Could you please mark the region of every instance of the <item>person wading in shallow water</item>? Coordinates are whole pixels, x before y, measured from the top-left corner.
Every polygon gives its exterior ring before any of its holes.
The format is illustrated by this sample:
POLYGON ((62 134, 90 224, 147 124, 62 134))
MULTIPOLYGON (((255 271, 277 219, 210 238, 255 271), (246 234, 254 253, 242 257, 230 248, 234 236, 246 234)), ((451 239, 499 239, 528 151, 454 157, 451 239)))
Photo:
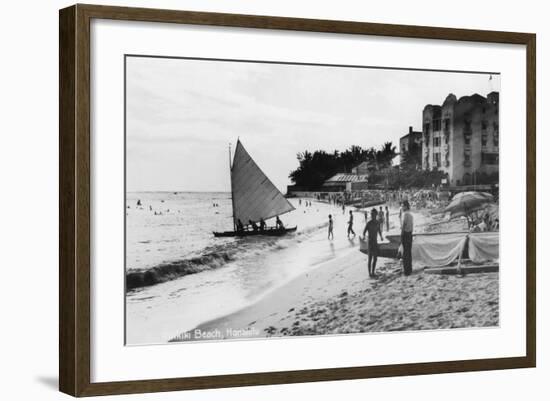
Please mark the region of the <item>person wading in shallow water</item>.
POLYGON ((371 211, 371 218, 365 226, 363 233, 363 238, 368 231, 368 265, 369 277, 374 277, 377 260, 378 250, 377 235, 378 233, 382 242, 383 238, 379 222, 377 219, 377 211, 374 207, 371 211))
POLYGON ((410 205, 407 199, 403 203, 403 212, 401 224, 401 241, 403 248, 403 269, 406 276, 410 275, 412 272, 412 252, 413 230, 414 226, 413 217, 410 211, 410 205))
POLYGON ((333 230, 333 224, 332 215, 329 214, 329 218, 328 233, 328 239, 334 239, 333 230))
POLYGON ((349 211, 349 218, 348 222, 347 235, 349 239, 350 234, 353 234, 354 238, 356 234, 353 229, 353 216, 352 211, 349 211))

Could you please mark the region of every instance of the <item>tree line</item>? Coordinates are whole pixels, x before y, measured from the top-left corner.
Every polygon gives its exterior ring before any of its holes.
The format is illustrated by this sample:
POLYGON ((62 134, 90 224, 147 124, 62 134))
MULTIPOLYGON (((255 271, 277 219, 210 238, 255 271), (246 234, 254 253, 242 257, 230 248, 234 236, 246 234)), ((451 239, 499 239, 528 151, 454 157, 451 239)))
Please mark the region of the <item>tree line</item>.
POLYGON ((323 150, 310 151, 306 150, 297 154, 299 164, 298 168, 290 173, 289 177, 296 186, 311 190, 318 190, 326 180, 338 173, 351 173, 353 168, 366 161, 369 166, 368 181, 371 186, 397 189, 398 188, 413 188, 430 187, 441 184, 442 180, 447 175, 442 171, 437 169, 429 170, 422 170, 421 148, 420 144, 412 143, 407 151, 401 153, 401 162, 399 166, 392 166, 392 161, 397 154, 396 148, 392 142, 386 142, 378 148, 371 147, 365 149, 360 146, 354 145, 344 151, 335 150, 331 153, 323 150))
POLYGON ((393 158, 397 155, 396 148, 391 142, 386 142, 378 149, 372 147, 365 149, 360 146, 354 145, 344 151, 335 150, 331 153, 321 150, 317 150, 312 152, 307 150, 296 154, 299 164, 298 168, 290 173, 289 177, 295 185, 308 188, 318 188, 328 179, 338 173, 351 173, 352 169, 363 162, 366 162, 373 166, 374 170, 382 170, 386 168, 391 167, 393 158))

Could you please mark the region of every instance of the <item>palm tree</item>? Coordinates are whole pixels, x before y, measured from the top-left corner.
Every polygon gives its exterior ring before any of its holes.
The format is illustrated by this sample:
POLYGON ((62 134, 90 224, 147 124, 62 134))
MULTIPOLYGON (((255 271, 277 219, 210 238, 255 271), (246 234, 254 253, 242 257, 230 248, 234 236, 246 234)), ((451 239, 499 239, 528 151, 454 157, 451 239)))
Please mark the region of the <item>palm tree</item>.
POLYGON ((397 155, 396 148, 391 142, 385 142, 381 149, 377 151, 376 158, 379 168, 386 168, 391 166, 393 158, 397 155))

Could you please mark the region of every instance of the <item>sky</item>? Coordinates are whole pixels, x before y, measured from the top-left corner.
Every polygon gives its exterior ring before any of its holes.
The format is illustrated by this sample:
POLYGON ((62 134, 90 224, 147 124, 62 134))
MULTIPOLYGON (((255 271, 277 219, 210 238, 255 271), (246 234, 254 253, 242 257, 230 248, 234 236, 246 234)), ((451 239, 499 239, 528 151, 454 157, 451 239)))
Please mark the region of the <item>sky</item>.
POLYGON ((454 93, 457 98, 475 93, 486 96, 488 92, 500 89, 500 76, 485 74, 381 69, 377 68, 337 67, 164 58, 132 57, 126 59, 126 135, 127 191, 229 191, 229 143, 234 150, 238 137, 253 159, 283 193, 290 184, 289 173, 298 167, 297 153, 307 150, 345 150, 352 145, 380 147, 385 141, 392 141, 398 149, 399 138, 407 133, 409 125, 420 132, 422 125, 422 111, 426 104, 442 104, 448 93, 454 93))

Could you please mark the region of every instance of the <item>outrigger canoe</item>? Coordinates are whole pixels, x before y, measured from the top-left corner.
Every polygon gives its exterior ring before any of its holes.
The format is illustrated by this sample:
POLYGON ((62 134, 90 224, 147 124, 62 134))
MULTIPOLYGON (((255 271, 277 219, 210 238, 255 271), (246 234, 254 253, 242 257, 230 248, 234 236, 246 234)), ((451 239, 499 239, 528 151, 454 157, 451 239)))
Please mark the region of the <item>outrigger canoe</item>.
POLYGON ((298 227, 294 227, 281 229, 282 228, 275 228, 275 227, 262 230, 253 231, 253 230, 232 231, 218 232, 213 233, 215 237, 239 237, 258 236, 262 235, 267 236, 280 236, 296 231, 298 227))
POLYGON ((258 226, 264 221, 295 210, 293 206, 262 171, 245 149, 238 139, 233 160, 231 164, 231 151, 229 157, 230 161, 231 191, 232 209, 233 231, 214 232, 214 237, 232 237, 265 236, 281 236, 296 231, 297 227, 284 228, 280 227, 272 227, 262 230, 254 230, 249 226, 242 230, 236 230, 239 226, 243 227, 252 223, 258 226))

